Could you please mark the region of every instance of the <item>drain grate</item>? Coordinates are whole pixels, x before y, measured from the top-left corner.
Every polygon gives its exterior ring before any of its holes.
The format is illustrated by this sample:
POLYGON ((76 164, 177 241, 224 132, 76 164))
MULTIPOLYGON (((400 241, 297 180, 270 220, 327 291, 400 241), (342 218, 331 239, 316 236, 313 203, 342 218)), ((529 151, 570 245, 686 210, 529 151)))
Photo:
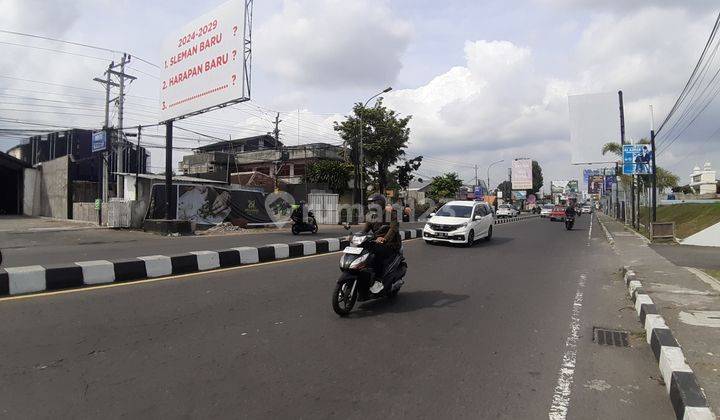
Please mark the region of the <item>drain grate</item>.
POLYGON ((600 345, 614 346, 619 347, 628 347, 629 343, 628 338, 629 334, 627 331, 607 329, 605 328, 593 327, 593 341, 600 345))

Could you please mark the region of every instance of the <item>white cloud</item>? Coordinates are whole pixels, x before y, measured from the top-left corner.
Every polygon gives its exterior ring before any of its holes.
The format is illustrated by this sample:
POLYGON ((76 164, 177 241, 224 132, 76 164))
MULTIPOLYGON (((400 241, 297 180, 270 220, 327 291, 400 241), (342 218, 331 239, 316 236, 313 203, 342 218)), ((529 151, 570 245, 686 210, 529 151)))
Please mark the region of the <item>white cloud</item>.
POLYGON ((392 14, 385 1, 341 0, 286 0, 281 11, 264 22, 253 36, 255 57, 258 68, 276 75, 283 81, 299 85, 311 85, 327 87, 381 85, 394 81, 401 67, 401 57, 409 43, 412 32, 410 25, 392 14))

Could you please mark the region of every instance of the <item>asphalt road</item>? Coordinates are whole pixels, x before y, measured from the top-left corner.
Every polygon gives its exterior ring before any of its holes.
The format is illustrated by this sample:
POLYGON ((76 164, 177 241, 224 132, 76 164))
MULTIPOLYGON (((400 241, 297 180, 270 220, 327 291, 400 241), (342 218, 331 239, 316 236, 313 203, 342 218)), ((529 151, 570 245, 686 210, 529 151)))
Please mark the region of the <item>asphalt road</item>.
MULTIPOLYGON (((243 246, 259 246, 275 243, 289 243, 299 241, 343 236, 348 233, 340 226, 331 226, 323 225, 317 234, 303 233, 296 236, 287 228, 272 231, 233 233, 209 236, 193 236, 171 237, 137 231, 101 229, 57 231, 0 232, 0 247, 3 257, 2 267, 68 263, 68 262, 115 259, 121 259, 160 254, 169 255, 202 250, 219 250, 243 246)), ((423 223, 402 223, 401 228, 422 227, 423 223)))
POLYGON ((335 316, 330 305, 331 291, 338 274, 338 253, 136 284, 45 296, 0 301, 0 416, 10 418, 156 418, 160 417, 287 418, 524 418, 588 418, 668 419, 674 417, 649 346, 635 338, 630 348, 603 347, 590 340, 593 325, 642 330, 624 296, 616 261, 597 224, 589 236, 589 217, 581 217, 576 230, 567 233, 561 224, 537 219, 496 226, 494 239, 469 248, 425 245, 421 240, 408 241, 404 247, 409 265, 407 283, 396 300, 365 303, 346 320, 335 316))

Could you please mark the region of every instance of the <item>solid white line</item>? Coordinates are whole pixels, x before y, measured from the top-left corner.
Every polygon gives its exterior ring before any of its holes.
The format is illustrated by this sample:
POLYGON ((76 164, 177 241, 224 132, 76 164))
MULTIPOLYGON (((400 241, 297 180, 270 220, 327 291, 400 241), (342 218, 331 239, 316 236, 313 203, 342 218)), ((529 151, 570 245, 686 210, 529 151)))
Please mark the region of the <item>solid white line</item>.
POLYGON ((587 246, 590 246, 591 238, 592 234, 593 220, 593 213, 591 213, 590 216, 590 224, 588 236, 588 242, 587 246))
POLYGON ((575 295, 570 323, 570 332, 566 340, 565 351, 562 362, 549 413, 549 420, 562 420, 566 419, 570 402, 571 389, 572 385, 576 362, 577 346, 579 339, 581 326, 580 315, 582 309, 583 297, 583 291, 586 279, 586 275, 582 274, 578 283, 578 287, 575 295))

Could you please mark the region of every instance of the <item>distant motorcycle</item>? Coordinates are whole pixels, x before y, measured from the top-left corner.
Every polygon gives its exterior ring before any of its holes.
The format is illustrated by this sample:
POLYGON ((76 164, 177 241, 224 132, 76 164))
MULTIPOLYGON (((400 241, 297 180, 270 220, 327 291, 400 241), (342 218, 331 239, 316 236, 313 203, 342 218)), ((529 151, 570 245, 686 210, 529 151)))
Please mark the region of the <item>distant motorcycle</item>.
POLYGON ((297 235, 303 232, 310 232, 313 234, 317 233, 318 229, 318 225, 312 211, 308 211, 307 221, 303 220, 301 216, 296 217, 292 217, 293 224, 291 228, 292 234, 297 235))
POLYGON ((404 277, 408 268, 401 250, 388 265, 384 268, 381 276, 376 276, 372 269, 375 255, 367 249, 367 245, 375 240, 375 235, 371 233, 357 233, 352 235, 350 245, 344 249, 340 262, 341 275, 336 284, 333 292, 332 303, 333 310, 339 315, 343 317, 349 314, 357 301, 361 302, 382 297, 394 298, 404 283, 404 277), (384 289, 376 293, 371 291, 371 286, 380 277, 387 279, 392 286, 389 292, 384 289))
POLYGON ((566 216, 565 221, 565 226, 567 230, 572 230, 574 225, 575 217, 576 216, 566 216))

